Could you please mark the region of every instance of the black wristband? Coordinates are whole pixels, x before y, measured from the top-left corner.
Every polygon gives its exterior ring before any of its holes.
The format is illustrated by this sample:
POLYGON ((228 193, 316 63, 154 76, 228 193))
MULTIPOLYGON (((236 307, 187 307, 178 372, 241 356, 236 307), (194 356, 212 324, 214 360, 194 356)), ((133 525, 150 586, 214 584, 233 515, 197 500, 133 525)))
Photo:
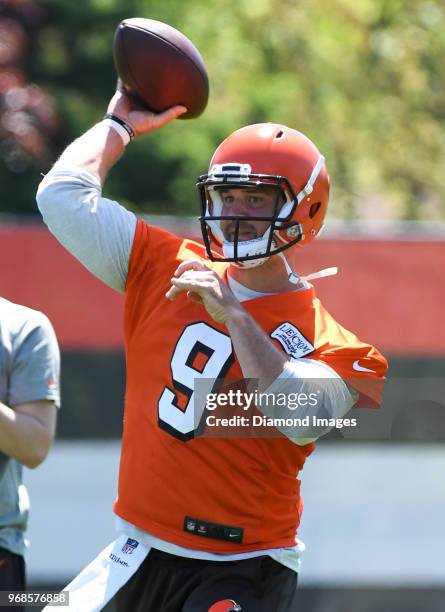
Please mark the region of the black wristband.
POLYGON ((119 117, 111 113, 106 113, 103 118, 104 119, 110 119, 121 125, 126 131, 132 141, 135 137, 135 134, 132 128, 129 124, 119 117))

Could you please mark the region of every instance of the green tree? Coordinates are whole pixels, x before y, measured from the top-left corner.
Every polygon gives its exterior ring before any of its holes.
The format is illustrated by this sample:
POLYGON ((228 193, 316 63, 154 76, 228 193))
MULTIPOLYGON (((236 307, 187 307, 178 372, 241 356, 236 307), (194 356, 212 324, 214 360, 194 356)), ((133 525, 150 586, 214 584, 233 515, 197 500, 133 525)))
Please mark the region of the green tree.
POLYGON ((63 146, 101 117, 114 88, 115 76, 111 55, 112 35, 120 19, 135 15, 165 21, 187 34, 201 51, 209 70, 211 93, 208 108, 201 118, 191 121, 180 121, 131 145, 110 176, 106 193, 138 210, 198 214, 194 178, 206 168, 212 151, 227 134, 244 124, 263 121, 286 123, 308 134, 325 154, 333 183, 332 214, 337 217, 389 217, 411 219, 442 219, 445 184, 442 168, 445 150, 444 113, 445 106, 443 49, 445 45, 445 6, 441 0, 342 0, 301 2, 286 0, 222 0, 181 2, 177 0, 85 0, 81 3, 51 0, 40 3, 45 12, 34 35, 33 53, 27 57, 26 68, 29 79, 51 94, 60 117, 58 132, 50 134, 52 153, 42 157, 42 161, 14 174, 9 167, 0 170, 2 188, 6 194, 1 205, 4 210, 32 210, 38 172, 45 171, 63 146))

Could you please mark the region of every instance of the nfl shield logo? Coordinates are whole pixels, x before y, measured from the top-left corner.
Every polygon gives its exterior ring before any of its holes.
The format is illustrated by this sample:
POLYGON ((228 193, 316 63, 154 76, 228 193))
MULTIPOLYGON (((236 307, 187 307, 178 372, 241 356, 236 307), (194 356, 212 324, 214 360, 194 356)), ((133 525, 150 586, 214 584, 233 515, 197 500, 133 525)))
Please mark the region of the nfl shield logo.
POLYGON ((138 545, 138 543, 136 540, 128 538, 122 549, 122 553, 127 554, 132 554, 138 545))

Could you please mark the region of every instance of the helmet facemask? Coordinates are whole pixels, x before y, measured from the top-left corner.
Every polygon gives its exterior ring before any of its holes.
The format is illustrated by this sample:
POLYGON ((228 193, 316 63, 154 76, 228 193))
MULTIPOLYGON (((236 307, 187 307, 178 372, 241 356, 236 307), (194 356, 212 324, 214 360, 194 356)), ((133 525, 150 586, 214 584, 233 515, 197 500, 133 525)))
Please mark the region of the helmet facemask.
POLYGON ((296 244, 303 237, 300 223, 290 222, 298 202, 298 198, 286 177, 252 173, 249 164, 229 163, 213 166, 208 174, 199 177, 197 185, 200 193, 202 214, 200 218, 202 232, 208 257, 213 261, 234 262, 237 266, 245 268, 261 265, 272 255, 276 254, 296 244), (223 204, 220 192, 224 189, 249 187, 259 189, 272 186, 276 191, 275 203, 270 216, 260 216, 222 215, 223 204), (269 226, 262 235, 250 240, 239 240, 243 224, 252 221, 269 221, 269 226), (221 227, 221 221, 230 221, 234 223, 233 241, 226 240, 221 227), (287 228, 292 238, 288 241, 282 240, 276 230, 287 228), (223 255, 216 255, 211 249, 212 240, 222 248, 223 255))

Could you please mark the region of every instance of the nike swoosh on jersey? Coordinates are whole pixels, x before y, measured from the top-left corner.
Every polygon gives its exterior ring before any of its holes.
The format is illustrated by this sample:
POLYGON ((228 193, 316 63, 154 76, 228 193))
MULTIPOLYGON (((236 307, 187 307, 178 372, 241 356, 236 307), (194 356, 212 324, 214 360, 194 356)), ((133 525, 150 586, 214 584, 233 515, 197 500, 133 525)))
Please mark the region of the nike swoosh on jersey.
POLYGON ((359 361, 360 360, 356 360, 353 364, 353 368, 355 371, 364 372, 376 373, 376 371, 369 369, 365 367, 360 366, 359 361))

